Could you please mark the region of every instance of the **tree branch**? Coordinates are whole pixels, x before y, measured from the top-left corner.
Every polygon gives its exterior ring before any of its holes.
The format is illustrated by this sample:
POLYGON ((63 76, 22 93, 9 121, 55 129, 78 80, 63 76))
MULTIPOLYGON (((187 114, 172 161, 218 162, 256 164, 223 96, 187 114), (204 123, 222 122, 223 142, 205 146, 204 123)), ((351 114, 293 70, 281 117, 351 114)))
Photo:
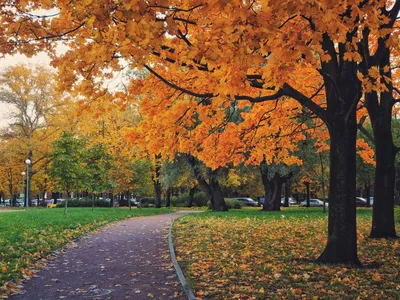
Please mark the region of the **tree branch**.
POLYGON ((365 116, 363 116, 360 120, 360 121, 357 125, 358 130, 374 145, 375 145, 375 140, 373 136, 370 133, 363 125, 367 117, 365 116))
POLYGON ((184 88, 178 86, 170 82, 164 78, 147 65, 144 65, 145 68, 151 73, 159 79, 164 83, 169 86, 184 93, 195 97, 204 98, 211 98, 216 96, 218 96, 211 93, 197 93, 184 88))

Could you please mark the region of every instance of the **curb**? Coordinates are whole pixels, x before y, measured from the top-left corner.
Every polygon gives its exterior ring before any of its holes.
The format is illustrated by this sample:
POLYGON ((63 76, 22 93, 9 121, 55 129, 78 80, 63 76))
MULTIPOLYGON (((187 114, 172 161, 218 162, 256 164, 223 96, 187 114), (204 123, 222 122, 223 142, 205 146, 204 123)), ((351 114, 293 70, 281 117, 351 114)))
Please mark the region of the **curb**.
POLYGON ((169 229, 168 236, 168 241, 171 258, 172 262, 177 274, 181 284, 189 300, 195 300, 196 298, 192 291, 188 285, 185 277, 177 261, 172 241, 172 229, 175 219, 171 222, 169 229))

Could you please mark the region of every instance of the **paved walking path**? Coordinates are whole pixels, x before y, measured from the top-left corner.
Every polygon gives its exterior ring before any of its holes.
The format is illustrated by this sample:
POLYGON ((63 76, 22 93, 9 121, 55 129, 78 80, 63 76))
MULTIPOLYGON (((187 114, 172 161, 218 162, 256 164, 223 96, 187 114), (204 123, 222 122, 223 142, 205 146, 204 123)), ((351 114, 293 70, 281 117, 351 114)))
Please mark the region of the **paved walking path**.
POLYGON ((168 227, 173 219, 186 213, 182 212, 148 217, 133 218, 102 229, 97 234, 89 235, 80 240, 71 248, 60 254, 48 264, 47 268, 39 272, 30 280, 25 283, 22 289, 24 293, 9 298, 15 300, 46 300, 69 299, 112 299, 116 300, 131 299, 187 299, 185 295, 173 268, 169 254, 167 237, 168 227))

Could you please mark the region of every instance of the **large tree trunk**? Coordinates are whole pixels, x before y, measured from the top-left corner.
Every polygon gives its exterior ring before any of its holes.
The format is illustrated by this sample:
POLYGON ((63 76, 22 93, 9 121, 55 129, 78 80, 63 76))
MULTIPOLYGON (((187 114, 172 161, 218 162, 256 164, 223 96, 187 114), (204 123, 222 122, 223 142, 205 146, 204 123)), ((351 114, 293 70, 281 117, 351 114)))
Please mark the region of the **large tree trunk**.
POLYGON ((282 184, 282 178, 279 174, 275 174, 273 181, 273 187, 274 185, 273 192, 272 201, 273 211, 280 211, 281 202, 282 184))
POLYGON ((222 189, 217 179, 213 173, 211 176, 209 185, 211 190, 213 202, 214 203, 213 210, 214 211, 226 211, 228 210, 222 193, 222 189))
POLYGON ((376 136, 376 162, 374 198, 373 210, 372 227, 370 236, 373 238, 391 238, 396 237, 395 223, 394 218, 394 196, 395 174, 395 169, 394 165, 396 152, 393 144, 382 136, 380 137, 376 136))
POLYGON ((224 200, 221 187, 220 186, 217 177, 216 177, 218 170, 210 171, 209 174, 209 183, 207 182, 202 173, 200 167, 196 158, 190 155, 187 155, 187 159, 189 163, 192 167, 196 178, 199 184, 199 186, 207 195, 210 199, 211 203, 211 207, 213 211, 227 211, 228 209, 224 200))
POLYGON ((395 168, 396 172, 395 189, 395 205, 400 205, 400 166, 396 166, 395 168))
POLYGON ((385 44, 389 40, 389 35, 378 39, 378 48, 374 57, 371 61, 372 65, 366 65, 363 71, 366 75, 369 68, 373 66, 378 67, 380 75, 384 76, 389 79, 386 83, 387 91, 381 92, 379 96, 375 90, 365 95, 366 100, 365 105, 369 113, 374 135, 376 164, 373 212, 372 227, 370 236, 373 238, 392 238, 396 236, 394 217, 395 157, 396 155, 396 148, 393 142, 392 130, 391 126, 392 120, 392 109, 395 102, 393 95, 393 88, 391 68, 385 68, 391 65, 390 56, 390 51, 385 44))
POLYGON ((277 196, 278 192, 275 190, 279 187, 278 186, 276 179, 277 174, 275 175, 273 179, 269 179, 268 174, 268 167, 265 162, 261 162, 260 169, 262 181, 264 189, 265 200, 262 209, 264 211, 279 211, 280 209, 280 191, 282 190, 279 190, 279 201, 277 204, 277 196))
POLYGON ((354 119, 349 121, 348 126, 344 127, 339 126, 330 129, 330 148, 330 182, 329 197, 330 201, 328 221, 328 240, 325 249, 318 259, 318 262, 325 263, 341 263, 359 265, 360 263, 357 256, 356 210, 355 200, 356 194, 356 136, 355 113, 354 119))

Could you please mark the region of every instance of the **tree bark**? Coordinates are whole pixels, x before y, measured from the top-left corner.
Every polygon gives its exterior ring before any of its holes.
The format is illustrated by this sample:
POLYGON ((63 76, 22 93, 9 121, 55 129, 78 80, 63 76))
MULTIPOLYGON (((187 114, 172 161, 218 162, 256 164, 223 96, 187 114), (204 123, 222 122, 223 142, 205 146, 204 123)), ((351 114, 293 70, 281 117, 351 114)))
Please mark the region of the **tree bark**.
POLYGON ((374 67, 378 67, 381 76, 384 76, 389 79, 385 84, 387 89, 379 94, 375 91, 365 94, 366 99, 365 103, 371 122, 374 136, 376 165, 375 174, 374 202, 373 209, 372 227, 370 237, 375 238, 392 238, 396 237, 394 217, 394 199, 395 177, 395 164, 396 148, 393 142, 392 129, 392 111, 394 103, 393 88, 391 68, 385 68, 391 65, 390 49, 385 45, 389 38, 389 34, 385 36, 378 38, 378 47, 375 54, 369 57, 362 70, 364 74, 368 73, 369 68, 374 67))
POLYGON ((132 208, 131 202, 130 199, 130 195, 129 191, 126 191, 125 193, 128 203, 129 210, 133 209, 132 208))
POLYGON ((220 185, 216 176, 217 176, 218 169, 213 171, 209 171, 209 184, 205 179, 201 171, 196 158, 190 155, 187 155, 187 159, 190 165, 192 166, 194 174, 198 182, 199 186, 207 195, 210 199, 212 211, 227 211, 228 209, 225 202, 220 185))
POLYGON ((191 188, 190 189, 189 194, 189 198, 188 207, 192 207, 193 205, 194 195, 197 187, 196 186, 191 188))
POLYGON ((170 207, 171 205, 171 188, 168 188, 166 192, 166 201, 165 203, 166 207, 170 207))
MULTIPOLYGON (((355 201, 356 193, 356 148, 357 126, 356 113, 357 105, 361 97, 361 85, 357 75, 358 65, 354 62, 343 59, 347 50, 345 43, 339 43, 336 48, 335 44, 328 35, 323 34, 322 48, 331 55, 331 60, 321 63, 321 73, 324 79, 327 104, 326 115, 320 113, 327 125, 330 135, 330 177, 328 227, 328 236, 327 243, 323 252, 317 260, 318 263, 360 265, 357 252, 356 209, 355 201)), ((355 32, 346 34, 346 40, 350 43, 355 32)))
POLYGON ((162 203, 161 196, 161 184, 159 180, 157 179, 155 180, 153 180, 155 196, 155 204, 156 208, 161 208, 161 201, 162 203))
POLYGON ((395 189, 395 205, 400 205, 400 167, 398 166, 397 165, 395 169, 396 171, 395 189))
POLYGON ((394 213, 394 195, 395 173, 395 167, 394 167, 396 151, 394 145, 387 140, 383 140, 384 136, 376 139, 376 161, 374 199, 373 209, 372 226, 370 237, 375 238, 395 238, 396 236, 394 213))
POLYGON ((64 216, 67 216, 67 212, 69 197, 69 192, 67 186, 66 189, 66 195, 67 193, 66 197, 64 209, 64 216))
POLYGON ((328 240, 325 249, 317 261, 321 263, 342 263, 354 265, 360 265, 357 254, 356 214, 356 207, 355 203, 356 191, 356 134, 355 117, 354 113, 354 126, 338 127, 330 129, 331 143, 330 159, 331 163, 329 199, 330 203, 328 221, 328 240))
POLYGON ((262 210, 265 211, 280 211, 280 202, 281 190, 282 186, 281 179, 277 173, 271 181, 268 176, 268 168, 264 161, 260 166, 261 176, 263 184, 264 190, 265 198, 262 210))
POLYGON ((160 156, 161 155, 156 155, 155 174, 153 180, 155 196, 156 202, 155 200, 155 204, 156 208, 161 208, 161 201, 162 203, 161 196, 161 190, 160 173, 161 167, 159 162, 160 156))
POLYGON ((209 187, 210 186, 213 202, 214 204, 213 211, 220 211, 218 212, 226 211, 228 210, 222 193, 222 189, 215 175, 211 175, 209 187))
POLYGON ((291 180, 289 179, 288 178, 285 182, 285 196, 284 207, 289 207, 290 203, 289 205, 289 199, 291 192, 291 180))

